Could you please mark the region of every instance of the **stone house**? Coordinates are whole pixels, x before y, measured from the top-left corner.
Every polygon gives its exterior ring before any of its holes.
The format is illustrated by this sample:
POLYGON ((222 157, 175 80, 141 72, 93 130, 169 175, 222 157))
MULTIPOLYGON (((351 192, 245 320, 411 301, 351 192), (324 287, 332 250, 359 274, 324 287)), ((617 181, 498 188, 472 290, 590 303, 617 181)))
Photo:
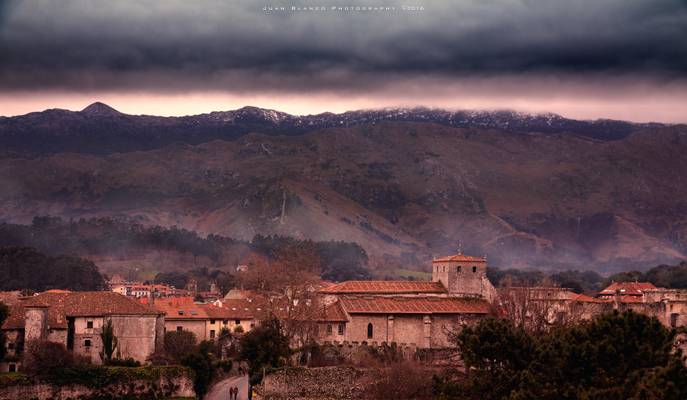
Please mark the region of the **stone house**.
POLYGON ((119 294, 107 291, 89 292, 52 291, 21 299, 11 307, 10 315, 3 325, 2 330, 6 333, 8 354, 0 367, 2 371, 16 370, 20 368, 23 350, 34 341, 48 341, 60 343, 78 355, 87 357, 95 364, 101 364, 103 347, 100 335, 106 321, 112 321, 114 333, 118 340, 118 345, 114 354, 119 358, 132 358, 144 364, 156 350, 162 349, 164 322, 162 313, 119 294))
POLYGON ((498 295, 486 276, 486 258, 458 254, 453 256, 433 260, 433 270, 432 281, 348 281, 326 287, 317 292, 322 296, 322 312, 315 318, 317 323, 317 341, 324 343, 363 343, 374 344, 391 343, 419 348, 445 348, 448 344, 448 332, 458 330, 461 325, 473 323, 491 312, 492 303, 498 295))
MULTIPOLYGON (((251 303, 239 299, 221 301, 221 306, 213 304, 194 302, 192 298, 167 298, 163 299, 155 299, 151 306, 165 315, 164 321, 165 331, 189 331, 193 333, 198 341, 207 340, 213 340, 219 336, 222 329, 226 328, 233 333, 239 325, 245 333, 249 331, 256 325, 255 314, 251 303)), ((148 302, 148 299, 142 299, 143 302, 148 302)))
POLYGON ((652 283, 646 282, 612 282, 609 286, 599 292, 596 297, 603 299, 611 300, 616 299, 618 295, 623 302, 629 303, 630 302, 641 302, 645 291, 650 290, 657 289, 652 283))
POLYGON ((648 282, 613 282, 594 297, 574 293, 568 289, 555 287, 510 287, 500 289, 499 308, 508 317, 530 325, 539 314, 547 325, 564 322, 579 322, 616 310, 621 312, 631 310, 652 317, 656 317, 665 327, 687 327, 687 290, 659 288, 648 282))

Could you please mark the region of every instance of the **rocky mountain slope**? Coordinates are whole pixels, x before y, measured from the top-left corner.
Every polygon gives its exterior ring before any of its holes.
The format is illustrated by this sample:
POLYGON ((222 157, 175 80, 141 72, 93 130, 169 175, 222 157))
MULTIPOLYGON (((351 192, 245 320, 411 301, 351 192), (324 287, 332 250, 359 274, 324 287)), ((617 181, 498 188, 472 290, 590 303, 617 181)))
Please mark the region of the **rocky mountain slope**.
MULTIPOLYGON (((241 109, 232 118, 245 122, 251 112, 264 122, 253 122, 232 140, 215 140, 194 145, 193 128, 184 143, 148 142, 154 131, 139 126, 140 118, 166 122, 179 119, 125 116, 101 104, 79 112, 47 111, 84 119, 83 113, 112 119, 111 124, 86 128, 76 122, 70 127, 20 123, 17 118, 38 118, 30 115, 3 121, 2 138, 9 132, 25 137, 49 131, 65 149, 80 145, 73 131, 105 137, 108 144, 119 142, 137 151, 114 153, 85 145, 80 153, 65 153, 47 144, 43 156, 19 157, 17 147, 0 160, 0 219, 26 224, 35 215, 51 214, 64 217, 131 216, 145 223, 182 226, 188 229, 246 239, 258 233, 359 242, 368 252, 373 265, 384 270, 404 266, 426 266, 430 256, 455 252, 459 245, 466 252, 488 255, 491 264, 505 267, 580 268, 606 271, 650 266, 685 258, 687 248, 687 127, 617 123, 628 131, 597 128, 601 122, 580 122, 600 133, 566 127, 543 132, 509 122, 505 129, 493 119, 483 127, 463 128, 440 122, 369 120, 354 119, 337 127, 281 131, 259 128, 267 119, 277 126, 297 117, 266 110, 241 109), (127 137, 112 132, 129 132, 117 119, 129 118, 136 127, 127 137), (7 127, 14 123, 25 128, 20 132, 7 127), (139 150, 151 143, 152 149, 139 150)), ((235 132, 217 121, 217 132, 235 132)), ((213 112, 203 118, 224 119, 213 112)), ((31 140, 33 147, 41 145, 38 140, 31 140)), ((550 116, 555 127, 559 117, 550 116)), ((547 117, 528 117, 537 121, 547 117)))
POLYGON ((316 115, 296 116, 276 111, 250 107, 245 107, 237 110, 181 117, 164 117, 124 114, 102 103, 93 103, 79 112, 55 109, 13 117, 0 117, 0 155, 31 156, 70 152, 101 154, 155 149, 174 143, 198 144, 214 140, 232 140, 252 132, 258 132, 270 135, 300 135, 314 130, 337 127, 347 127, 391 121, 400 122, 430 122, 446 126, 464 128, 501 129, 519 133, 538 132, 551 134, 568 133, 604 140, 619 139, 644 128, 662 126, 658 124, 636 124, 613 120, 580 121, 568 119, 555 114, 530 115, 511 111, 451 111, 421 108, 353 111, 340 114, 326 113, 316 115))

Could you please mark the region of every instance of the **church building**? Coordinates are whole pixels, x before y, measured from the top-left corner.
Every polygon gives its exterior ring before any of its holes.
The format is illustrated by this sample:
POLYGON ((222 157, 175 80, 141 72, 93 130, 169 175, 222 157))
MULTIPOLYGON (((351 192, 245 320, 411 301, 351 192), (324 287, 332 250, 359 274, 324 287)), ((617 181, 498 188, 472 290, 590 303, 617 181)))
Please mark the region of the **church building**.
POLYGON ((422 348, 442 348, 448 346, 448 333, 457 330, 461 325, 473 323, 491 312, 493 302, 496 298, 496 290, 486 277, 487 259, 460 254, 432 260, 432 281, 347 281, 324 288, 318 292, 324 297, 324 310, 318 321, 318 340, 323 343, 366 343, 379 346, 383 343, 422 348))

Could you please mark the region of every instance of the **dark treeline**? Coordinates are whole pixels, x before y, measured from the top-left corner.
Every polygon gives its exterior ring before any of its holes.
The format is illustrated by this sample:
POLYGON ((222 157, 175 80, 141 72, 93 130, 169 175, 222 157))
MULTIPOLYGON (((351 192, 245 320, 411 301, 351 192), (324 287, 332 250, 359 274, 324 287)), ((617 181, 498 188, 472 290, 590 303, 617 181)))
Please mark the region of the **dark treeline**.
POLYGON ((236 279, 234 275, 218 269, 208 269, 207 266, 186 271, 159 272, 155 277, 155 283, 165 283, 178 288, 185 288, 191 279, 195 280, 198 290, 203 291, 208 291, 211 287, 211 283, 215 283, 220 293, 225 294, 236 285, 236 279))
POLYGON ((623 272, 605 277, 593 271, 583 271, 571 270, 548 273, 537 270, 502 269, 490 267, 487 272, 488 277, 495 286, 503 286, 509 284, 517 286, 547 285, 552 284, 570 289, 577 293, 590 293, 597 292, 606 287, 612 282, 652 282, 656 287, 673 288, 687 288, 687 260, 675 265, 660 265, 652 268, 645 272, 635 271, 623 272))
POLYGON ((687 370, 682 359, 682 352, 675 347, 676 331, 665 328, 657 319, 630 312, 622 314, 616 312, 586 322, 558 327, 539 336, 533 335, 503 319, 484 319, 474 326, 466 327, 452 339, 464 360, 468 373, 462 377, 449 376, 435 380, 435 398, 460 400, 535 399, 551 400, 564 399, 602 399, 606 400, 643 399, 687 399, 687 370))
POLYGON ((562 287, 568 288, 577 293, 589 293, 598 291, 602 289, 608 279, 593 271, 583 271, 571 270, 549 273, 537 270, 500 269, 501 268, 490 267, 487 271, 488 279, 496 286, 503 286, 507 285, 518 286, 556 285, 562 287))
POLYGON ((675 288, 687 288, 687 261, 683 261, 676 265, 660 265, 645 272, 635 271, 622 272, 611 276, 608 280, 617 282, 636 281, 650 282, 658 287, 675 288))
POLYGON ((371 275, 367 269, 368 256, 363 248, 356 243, 331 241, 323 242, 315 242, 308 240, 299 240, 291 237, 277 236, 268 236, 256 235, 251 242, 251 247, 256 251, 274 259, 287 248, 296 250, 312 248, 318 257, 321 268, 321 275, 323 279, 335 281, 354 280, 363 280, 370 279, 371 275))
POLYGON ((0 290, 21 290, 42 291, 52 289, 66 289, 79 291, 92 290, 102 290, 105 286, 105 282, 96 265, 91 261, 72 256, 48 256, 33 248, 23 247, 0 247, 0 290))
MULTIPOLYGON (((214 261, 214 267, 220 267, 223 256, 231 252, 231 247, 244 246, 272 260, 286 248, 298 250, 314 247, 321 265, 321 274, 324 279, 336 281, 356 279, 369 279, 368 256, 362 247, 355 243, 330 241, 324 242, 316 242, 281 236, 268 236, 256 235, 249 243, 217 235, 210 235, 205 238, 199 236, 196 232, 176 227, 145 226, 130 219, 100 218, 65 220, 59 217, 41 216, 34 218, 30 225, 24 225, 4 223, 0 224, 0 246, 16 246, 33 247, 49 255, 71 254, 83 256, 106 255, 125 259, 130 255, 152 250, 164 250, 190 254, 214 261)), ((171 273, 160 277, 162 281, 175 282, 177 287, 184 287, 177 284, 192 278, 201 280, 201 286, 205 286, 206 274, 187 273, 183 274, 171 273)))
POLYGON ((0 246, 27 246, 34 247, 48 254, 113 255, 124 255, 151 248, 163 250, 173 250, 183 253, 190 253, 196 256, 204 256, 216 261, 220 256, 222 247, 230 243, 237 243, 231 239, 212 235, 204 239, 194 232, 176 227, 166 228, 158 226, 148 227, 128 219, 98 218, 71 220, 65 220, 59 217, 41 216, 34 218, 31 225, 0 223, 0 246))

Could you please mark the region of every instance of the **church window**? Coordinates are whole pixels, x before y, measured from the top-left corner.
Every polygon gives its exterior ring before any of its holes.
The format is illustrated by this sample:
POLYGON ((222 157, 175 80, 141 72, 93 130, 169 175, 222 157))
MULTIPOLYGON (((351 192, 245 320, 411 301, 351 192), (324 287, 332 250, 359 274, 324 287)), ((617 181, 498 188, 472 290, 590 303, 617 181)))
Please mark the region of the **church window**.
POLYGON ((367 327, 367 337, 368 339, 372 339, 373 337, 373 327, 372 323, 369 323, 367 327))
POLYGON ((85 339, 84 342, 84 346, 88 348, 91 347, 91 340, 89 339, 85 339))
POLYGON ((475 273, 477 272, 477 267, 475 266, 472 267, 472 272, 475 273))
POLYGON ((456 272, 459 272, 457 273, 461 272, 461 266, 457 266, 456 268, 456 272))
POLYGON ((333 331, 332 325, 330 324, 328 324, 327 327, 327 335, 332 335, 333 331))

